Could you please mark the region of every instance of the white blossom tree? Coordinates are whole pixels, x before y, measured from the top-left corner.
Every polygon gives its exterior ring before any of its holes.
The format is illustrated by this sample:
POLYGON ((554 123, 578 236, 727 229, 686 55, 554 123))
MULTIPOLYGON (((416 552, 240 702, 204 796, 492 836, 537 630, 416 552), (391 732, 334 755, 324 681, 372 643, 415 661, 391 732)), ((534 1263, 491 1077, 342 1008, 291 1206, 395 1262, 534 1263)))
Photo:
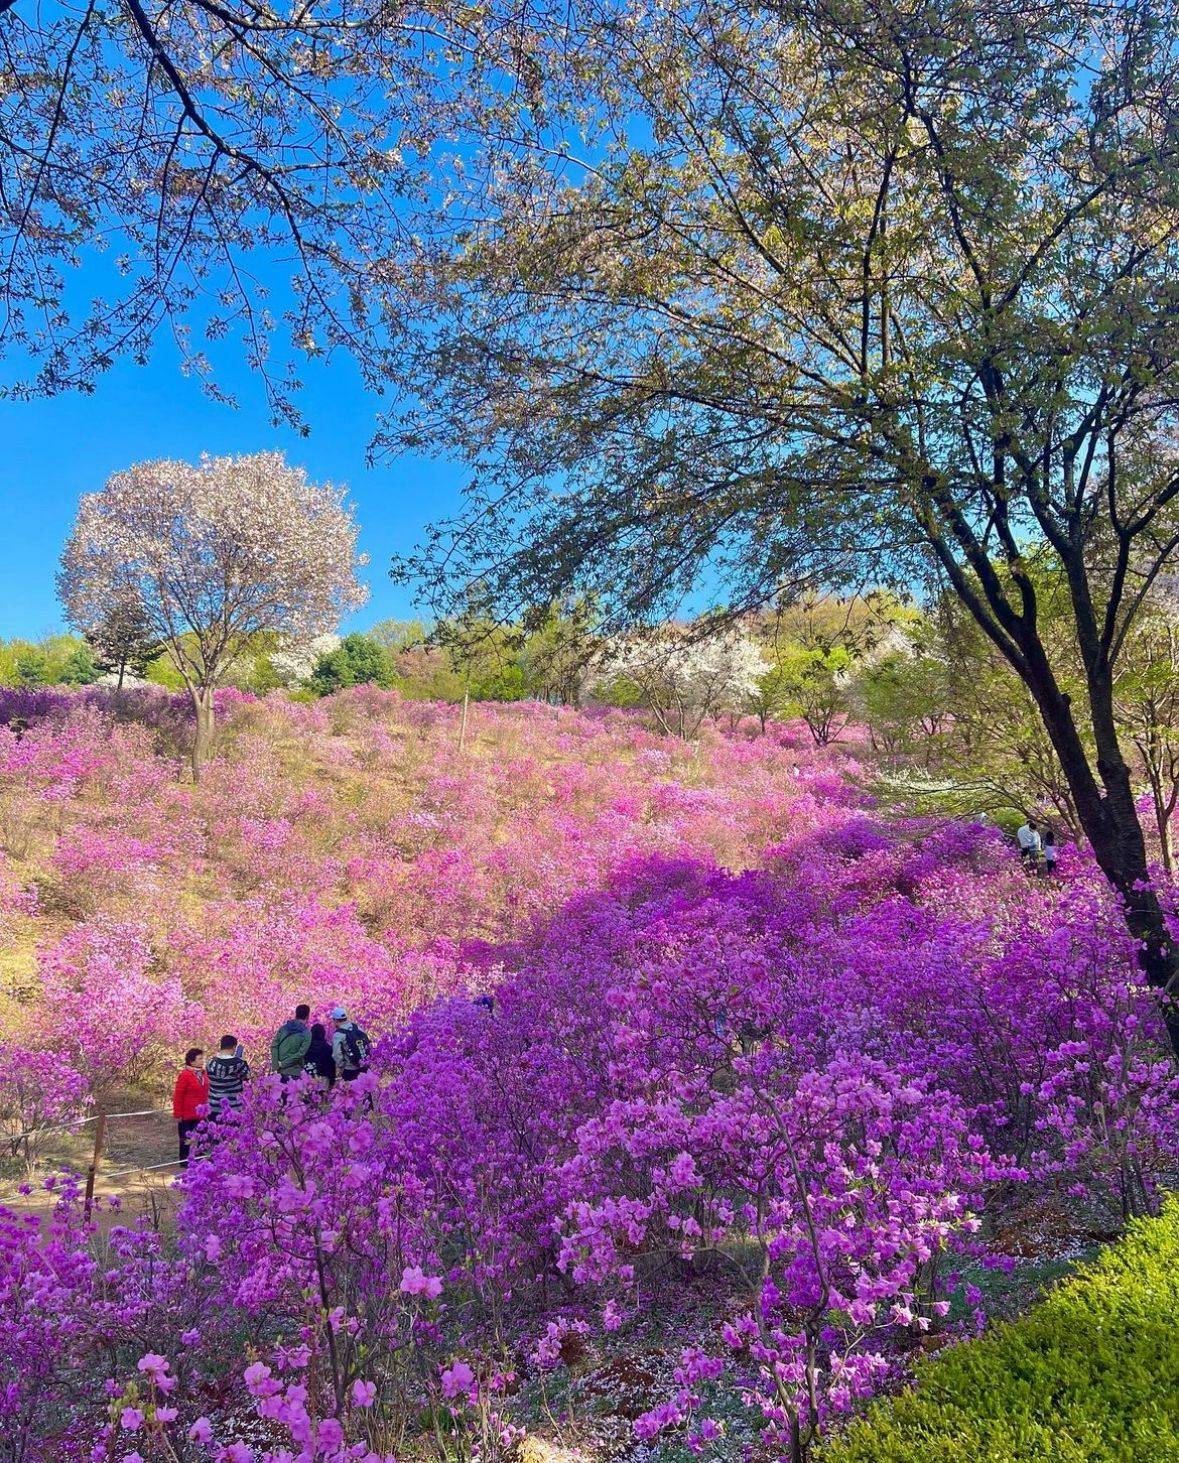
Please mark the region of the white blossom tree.
POLYGON ((161 641, 192 697, 197 720, 191 760, 197 780, 214 730, 214 692, 227 670, 255 636, 270 635, 299 643, 333 627, 343 614, 363 603, 367 593, 358 580, 357 527, 340 488, 311 482, 277 452, 229 457, 203 457, 198 465, 168 460, 141 463, 114 475, 100 492, 84 495, 62 559, 58 590, 71 623, 86 633, 103 624, 114 606, 137 594, 148 624, 161 641))
POLYGON ((334 632, 317 634, 308 640, 287 643, 282 649, 271 654, 270 661, 276 673, 287 687, 297 687, 309 679, 321 657, 328 655, 339 649, 342 643, 342 637, 334 632))
POLYGON ((594 681, 599 690, 620 680, 631 682, 663 731, 682 737, 694 737, 706 717, 745 706, 770 667, 758 645, 738 630, 730 629, 705 637, 679 626, 669 626, 651 634, 624 641, 615 641, 603 655, 594 681))

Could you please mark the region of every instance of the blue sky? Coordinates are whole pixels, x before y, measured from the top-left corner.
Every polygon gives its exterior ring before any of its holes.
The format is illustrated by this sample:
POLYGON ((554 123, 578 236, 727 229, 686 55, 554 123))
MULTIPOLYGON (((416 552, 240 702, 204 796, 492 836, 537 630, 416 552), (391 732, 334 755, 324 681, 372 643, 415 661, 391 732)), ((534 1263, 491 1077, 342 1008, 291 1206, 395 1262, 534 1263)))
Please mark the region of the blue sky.
POLYGON ((138 460, 160 457, 196 458, 203 451, 220 454, 279 448, 315 477, 346 485, 362 530, 362 546, 372 560, 366 572, 372 599, 348 624, 356 628, 390 616, 410 617, 414 610, 410 592, 392 587, 387 574, 391 554, 413 547, 427 524, 457 507, 464 474, 458 464, 405 458, 368 468, 364 461, 378 403, 363 390, 354 367, 343 357, 311 375, 300 402, 312 430, 309 438, 273 426, 261 389, 242 364, 229 364, 219 380, 239 398, 238 410, 207 400, 196 380, 182 376, 168 348, 159 348, 147 367, 121 361, 98 381, 96 393, 29 402, 0 401, 0 501, 3 511, 0 539, 0 637, 36 637, 65 627, 54 589, 55 568, 81 493, 98 488, 111 473, 138 460))

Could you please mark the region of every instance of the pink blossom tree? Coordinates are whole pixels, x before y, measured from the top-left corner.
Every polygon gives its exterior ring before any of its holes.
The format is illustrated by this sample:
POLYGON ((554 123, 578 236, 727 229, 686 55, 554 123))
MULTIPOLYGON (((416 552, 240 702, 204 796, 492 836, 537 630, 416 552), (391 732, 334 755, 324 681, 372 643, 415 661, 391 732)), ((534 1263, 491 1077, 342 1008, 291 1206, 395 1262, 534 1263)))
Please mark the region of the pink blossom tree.
POLYGON ((358 581, 357 527, 339 488, 313 482, 274 452, 202 459, 198 465, 169 460, 141 463, 112 476, 101 491, 84 495, 62 561, 58 589, 71 622, 86 633, 96 633, 118 606, 135 596, 191 695, 196 717, 191 766, 197 781, 211 741, 214 719, 213 693, 229 666, 261 634, 299 641, 332 628, 341 615, 363 603, 366 593, 358 581))

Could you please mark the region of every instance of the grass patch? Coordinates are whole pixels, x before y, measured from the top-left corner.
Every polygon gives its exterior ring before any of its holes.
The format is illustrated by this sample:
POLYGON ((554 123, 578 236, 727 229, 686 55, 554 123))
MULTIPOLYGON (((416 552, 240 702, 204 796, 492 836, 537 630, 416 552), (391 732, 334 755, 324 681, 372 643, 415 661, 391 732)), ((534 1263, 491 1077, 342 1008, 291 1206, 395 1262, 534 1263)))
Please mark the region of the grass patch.
POLYGON ((1160 1218, 1134 1223, 1126 1237, 1065 1281, 1025 1315, 920 1365, 915 1386, 896 1397, 879 1400, 843 1435, 820 1449, 821 1463, 1161 1463, 1179 1458, 1179 1199, 1171 1199, 1160 1218))

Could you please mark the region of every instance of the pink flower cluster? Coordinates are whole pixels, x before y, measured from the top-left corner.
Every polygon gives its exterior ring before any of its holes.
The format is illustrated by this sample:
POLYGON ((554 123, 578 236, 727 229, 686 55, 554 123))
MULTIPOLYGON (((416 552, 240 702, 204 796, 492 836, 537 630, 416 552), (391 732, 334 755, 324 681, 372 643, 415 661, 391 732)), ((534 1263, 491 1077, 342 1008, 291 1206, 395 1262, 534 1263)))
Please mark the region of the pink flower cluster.
MULTIPOLYGON (((477 710, 471 762, 456 770, 450 712, 364 691, 312 707, 243 705, 229 722, 226 751, 198 790, 156 783, 142 806, 127 794, 129 836, 145 841, 154 818, 161 907, 137 912, 146 860, 39 954, 47 1054, 93 1084, 146 1079, 158 1054, 204 1021, 223 1019, 258 1041, 299 992, 323 1007, 344 997, 381 1036, 370 1073, 333 1091, 260 1077, 182 1178, 175 1252, 147 1227, 111 1229, 100 1256, 69 1188, 46 1226, 7 1214, 0 1224, 0 1303, 11 1325, 0 1339, 0 1429, 13 1429, 30 1463, 123 1462, 161 1439, 185 1462, 374 1463, 425 1416, 491 1463, 519 1440, 518 1377, 601 1359, 657 1313, 687 1316, 674 1376, 636 1412, 641 1439, 679 1430, 697 1453, 720 1440, 737 1394, 776 1457, 806 1449, 831 1422, 904 1372, 928 1332, 944 1330, 960 1264, 1004 1260, 999 1222, 1014 1194, 1064 1221, 1079 1209, 1105 1224, 1153 1208, 1159 1183, 1179 1162, 1179 1087, 1121 920, 1100 877, 1075 855, 1059 883, 1031 882, 992 829, 879 819, 833 766, 778 740, 714 742, 692 756, 623 722, 534 709, 477 710), (286 1438, 255 1451, 204 1405, 220 1388, 286 1438), (692 1310, 698 1279, 721 1304, 692 1310)), ((135 779, 116 738, 73 772, 64 806, 88 808, 135 779)), ((89 720, 69 717, 29 732, 0 755, 0 789, 33 795, 28 737, 87 739, 89 720)))

